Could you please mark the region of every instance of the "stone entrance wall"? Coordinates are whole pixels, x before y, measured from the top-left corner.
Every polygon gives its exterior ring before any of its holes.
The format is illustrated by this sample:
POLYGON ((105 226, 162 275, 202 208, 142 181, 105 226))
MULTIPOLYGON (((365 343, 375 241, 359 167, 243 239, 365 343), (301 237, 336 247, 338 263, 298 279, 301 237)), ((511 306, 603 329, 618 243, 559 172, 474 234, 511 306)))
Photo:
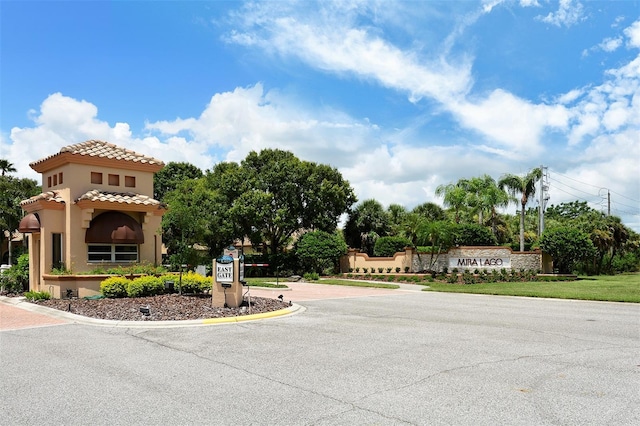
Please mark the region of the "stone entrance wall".
POLYGON ((372 257, 351 248, 348 254, 341 258, 341 272, 345 273, 350 271, 354 272, 358 269, 363 273, 365 268, 372 273, 376 273, 380 267, 386 272, 389 267, 394 274, 399 267, 402 273, 408 268, 408 272, 414 273, 429 270, 440 272, 446 270, 450 272, 456 268, 459 272, 481 270, 507 269, 540 271, 544 273, 552 272, 552 260, 540 251, 520 252, 514 252, 510 247, 482 246, 470 247, 470 246, 452 248, 447 252, 439 254, 423 253, 416 253, 410 248, 406 248, 404 252, 397 253, 392 257, 372 257))

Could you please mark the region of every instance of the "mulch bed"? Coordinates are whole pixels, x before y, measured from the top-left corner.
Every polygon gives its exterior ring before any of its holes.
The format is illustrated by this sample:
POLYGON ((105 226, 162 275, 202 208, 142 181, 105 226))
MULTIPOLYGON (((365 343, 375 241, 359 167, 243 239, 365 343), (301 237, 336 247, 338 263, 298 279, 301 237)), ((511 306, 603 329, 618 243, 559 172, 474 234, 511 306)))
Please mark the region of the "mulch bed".
POLYGON ((61 299, 43 300, 35 302, 40 305, 88 317, 111 320, 128 321, 190 320, 239 316, 277 311, 289 307, 289 304, 276 299, 251 297, 251 310, 246 301, 239 308, 220 308, 212 306, 212 299, 210 295, 185 295, 169 294, 149 297, 133 298, 99 299, 95 300, 79 299, 61 299), (142 314, 141 308, 149 308, 149 315, 142 314))

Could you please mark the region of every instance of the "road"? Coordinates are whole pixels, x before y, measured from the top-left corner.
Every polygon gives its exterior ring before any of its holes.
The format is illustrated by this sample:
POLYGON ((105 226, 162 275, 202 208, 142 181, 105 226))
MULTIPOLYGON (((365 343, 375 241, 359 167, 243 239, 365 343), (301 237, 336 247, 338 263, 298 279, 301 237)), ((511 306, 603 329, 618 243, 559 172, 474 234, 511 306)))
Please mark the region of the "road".
POLYGON ((298 302, 307 308, 294 315, 251 322, 180 328, 130 328, 54 322, 42 326, 0 331, 0 423, 10 425, 189 425, 193 424, 326 425, 376 424, 381 425, 640 425, 640 305, 387 290, 376 295, 365 293, 336 298, 319 298, 298 302))

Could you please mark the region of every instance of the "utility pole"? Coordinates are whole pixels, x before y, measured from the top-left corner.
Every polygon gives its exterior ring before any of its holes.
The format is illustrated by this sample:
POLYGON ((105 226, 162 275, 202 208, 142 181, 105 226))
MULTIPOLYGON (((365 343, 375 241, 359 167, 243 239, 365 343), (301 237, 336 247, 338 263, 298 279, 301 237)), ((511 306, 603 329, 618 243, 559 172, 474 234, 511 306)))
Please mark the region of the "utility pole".
POLYGON ((540 168, 542 172, 540 180, 540 189, 539 212, 539 220, 538 235, 541 236, 544 231, 544 212, 546 207, 546 203, 549 199, 549 196, 547 192, 549 188, 547 173, 547 167, 541 165, 540 168))

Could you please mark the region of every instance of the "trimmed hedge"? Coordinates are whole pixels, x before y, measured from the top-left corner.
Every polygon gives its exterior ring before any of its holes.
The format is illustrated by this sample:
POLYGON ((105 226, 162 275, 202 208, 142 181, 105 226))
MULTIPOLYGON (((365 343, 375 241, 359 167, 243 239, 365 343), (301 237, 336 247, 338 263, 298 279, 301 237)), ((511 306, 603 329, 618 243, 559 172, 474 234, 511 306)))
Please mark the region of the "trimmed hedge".
POLYGON ((127 296, 127 288, 130 281, 127 278, 119 276, 113 276, 115 277, 110 277, 101 282, 100 287, 101 292, 105 297, 110 298, 118 298, 127 296))

